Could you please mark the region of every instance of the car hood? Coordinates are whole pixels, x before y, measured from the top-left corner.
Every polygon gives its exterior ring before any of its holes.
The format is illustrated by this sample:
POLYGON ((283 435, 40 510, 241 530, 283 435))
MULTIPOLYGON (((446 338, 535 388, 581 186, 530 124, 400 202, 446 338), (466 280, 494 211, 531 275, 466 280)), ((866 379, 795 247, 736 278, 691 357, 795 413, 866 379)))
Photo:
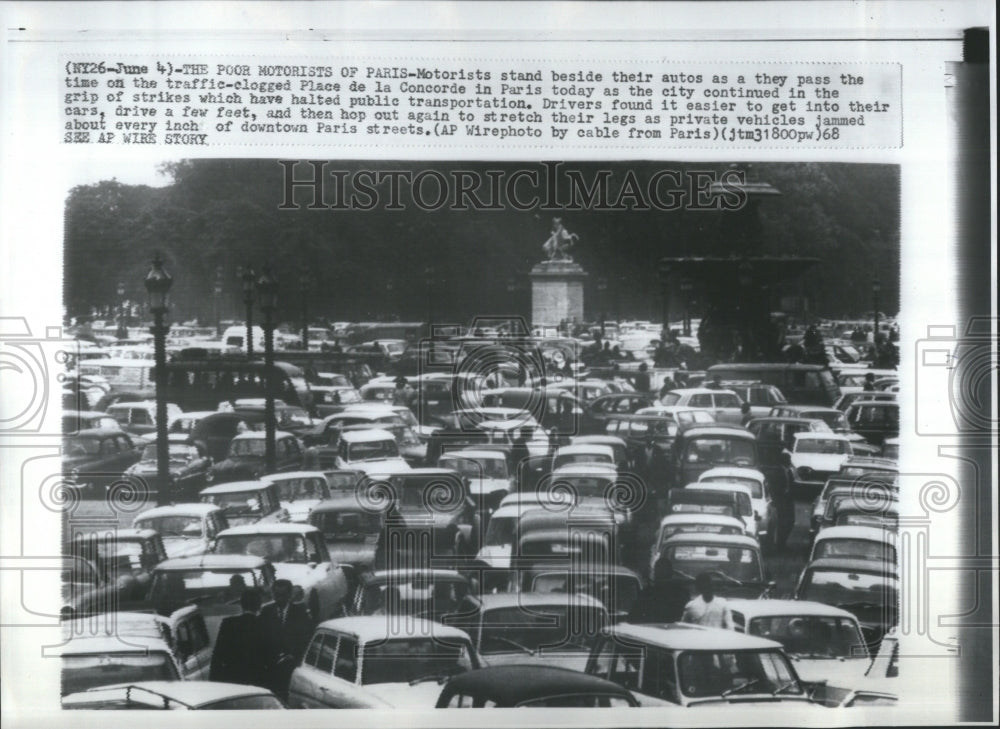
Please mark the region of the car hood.
POLYGON ((870 658, 818 658, 790 656, 797 673, 804 683, 825 683, 832 687, 851 689, 860 687, 865 679, 864 675, 870 663, 870 658))
POLYGON ((167 537, 162 537, 164 548, 168 558, 200 555, 206 553, 208 546, 206 540, 199 538, 167 537))
POLYGON ((425 510, 414 510, 412 511, 400 509, 397 512, 399 522, 406 528, 416 529, 433 527, 440 528, 449 526, 458 522, 461 512, 429 512, 425 510))
POLYGON ((320 499, 302 499, 289 502, 282 501, 280 505, 286 509, 292 522, 301 523, 307 522, 310 513, 315 506, 320 503, 320 499))
POLYGON ((586 667, 589 655, 587 651, 546 651, 532 655, 519 651, 483 655, 483 661, 489 666, 514 665, 529 665, 557 667, 583 672, 586 667))
POLYGON ((511 490, 511 483, 506 479, 480 478, 470 478, 469 485, 470 492, 474 495, 479 495, 490 494, 499 491, 507 491, 511 490))
POLYGON ((412 685, 408 683, 394 683, 372 684, 363 687, 366 692, 377 699, 385 702, 387 706, 401 708, 407 707, 428 709, 435 707, 437 700, 441 693, 442 685, 433 679, 412 685))
MULTIPOLYGON (((137 475, 156 475, 158 471, 156 462, 141 461, 132 465, 127 471, 127 473, 137 475)), ((174 475, 178 474, 185 468, 181 464, 171 463, 168 466, 169 474, 174 475)))
POLYGON ((845 454, 833 454, 829 455, 821 454, 796 454, 792 453, 792 464, 794 468, 807 467, 816 471, 831 472, 839 471, 841 466, 848 456, 845 454))
POLYGON ((510 568, 511 564, 512 545, 490 545, 482 548, 477 555, 476 559, 496 568, 510 568))

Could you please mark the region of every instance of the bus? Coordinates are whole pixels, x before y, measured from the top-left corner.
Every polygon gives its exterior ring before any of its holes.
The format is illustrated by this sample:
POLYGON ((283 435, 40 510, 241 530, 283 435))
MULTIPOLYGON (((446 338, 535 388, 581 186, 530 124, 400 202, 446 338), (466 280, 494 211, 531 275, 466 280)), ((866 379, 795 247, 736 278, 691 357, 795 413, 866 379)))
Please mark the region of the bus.
MULTIPOLYGON (((205 359, 176 359, 167 364, 166 401, 179 405, 183 411, 201 411, 218 409, 220 403, 243 399, 265 398, 266 394, 266 366, 262 360, 255 359, 218 357, 205 359)), ((312 394, 302 369, 286 362, 276 361, 272 370, 274 397, 289 405, 312 411, 312 394)))

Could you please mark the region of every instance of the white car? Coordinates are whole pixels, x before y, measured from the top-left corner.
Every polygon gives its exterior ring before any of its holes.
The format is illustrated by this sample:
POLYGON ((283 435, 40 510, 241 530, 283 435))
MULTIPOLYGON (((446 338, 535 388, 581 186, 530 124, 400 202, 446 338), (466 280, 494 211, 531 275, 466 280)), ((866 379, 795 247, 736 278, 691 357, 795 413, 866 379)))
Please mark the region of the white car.
POLYGON ((662 518, 654 541, 650 548, 649 578, 654 579, 655 566, 660 557, 662 546, 667 539, 675 534, 689 532, 740 535, 746 535, 745 523, 740 519, 730 516, 718 514, 710 514, 698 512, 670 514, 662 518))
POLYGON ((440 678, 479 668, 483 665, 467 633, 456 628, 414 617, 395 620, 383 615, 338 618, 321 623, 317 628, 301 663, 293 672, 290 683, 288 704, 290 708, 433 708, 441 691, 440 678))
POLYGON ((443 453, 438 460, 438 467, 453 470, 468 478, 470 493, 480 508, 490 510, 496 509, 500 502, 514 487, 514 480, 509 468, 506 454, 502 451, 469 448, 443 453))
POLYGON ((518 525, 521 514, 524 510, 538 505, 537 502, 524 507, 519 504, 509 504, 501 506, 494 511, 489 520, 484 537, 483 545, 476 556, 476 560, 492 567, 506 569, 510 568, 513 546, 518 540, 518 525))
POLYGON ((596 444, 576 444, 561 447, 556 450, 553 456, 552 471, 556 471, 564 466, 588 464, 605 464, 612 467, 616 466, 615 453, 611 446, 596 444))
POLYGON ((137 529, 151 529, 160 534, 168 558, 202 555, 210 550, 216 536, 223 530, 229 528, 229 523, 221 507, 210 503, 190 503, 156 507, 143 512, 136 516, 132 526, 137 529))
POLYGON ((698 483, 739 483, 747 486, 750 490, 751 505, 756 523, 756 531, 758 539, 763 542, 773 534, 773 530, 776 523, 776 513, 768 493, 764 474, 756 469, 733 467, 721 467, 711 469, 701 474, 698 479, 698 483))
POLYGON ((330 490, 328 482, 323 472, 319 471, 291 471, 261 476, 261 481, 276 484, 280 504, 288 512, 290 521, 296 523, 307 523, 312 509, 322 501, 330 497, 330 490))
POLYGON ((897 534, 889 530, 867 526, 830 526, 817 533, 809 558, 810 562, 816 559, 831 557, 881 560, 893 565, 897 564, 897 534))
POLYGON ((791 460, 795 475, 794 485, 798 488, 816 491, 822 488, 829 478, 839 473, 841 467, 853 453, 848 437, 839 433, 801 432, 794 434, 794 442, 791 453, 791 460))
POLYGON ((142 681, 125 684, 103 686, 64 696, 60 704, 64 710, 116 710, 121 709, 156 710, 281 710, 285 708, 277 697, 266 689, 255 686, 200 680, 187 681, 142 681))
POLYGON ((276 579, 286 579, 302 590, 303 599, 314 620, 319 621, 337 614, 348 592, 348 579, 341 568, 332 564, 322 532, 316 526, 301 524, 254 524, 230 528, 218 535, 214 551, 218 555, 250 555, 267 559, 274 566, 276 579))
POLYGON ((715 418, 716 422, 723 423, 741 424, 743 415, 741 409, 743 402, 737 394, 731 390, 704 388, 682 388, 669 391, 661 399, 662 404, 668 406, 686 406, 709 411, 715 418))
POLYGON ((848 611, 818 602, 802 600, 753 600, 733 598, 726 600, 732 615, 735 630, 781 643, 801 679, 806 683, 823 684, 841 688, 856 688, 862 683, 871 659, 857 618, 848 611))
POLYGON ((411 470, 410 466, 400 455, 395 437, 388 431, 378 428, 344 432, 340 439, 336 461, 337 468, 360 470, 372 476, 387 475, 411 470))
POLYGON ((758 539, 761 539, 757 531, 758 523, 754 513, 752 496, 753 492, 750 487, 743 483, 729 481, 725 482, 699 482, 688 483, 685 489, 692 489, 734 493, 739 507, 739 518, 743 521, 747 535, 758 539))

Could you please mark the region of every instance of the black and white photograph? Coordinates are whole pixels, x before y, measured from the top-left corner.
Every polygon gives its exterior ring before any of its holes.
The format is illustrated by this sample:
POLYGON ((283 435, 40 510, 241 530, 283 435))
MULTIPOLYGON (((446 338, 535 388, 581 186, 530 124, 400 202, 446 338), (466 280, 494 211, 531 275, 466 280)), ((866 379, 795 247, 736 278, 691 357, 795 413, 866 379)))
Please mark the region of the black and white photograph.
POLYGON ((231 160, 174 160, 157 166, 158 186, 102 180, 70 190, 65 214, 65 331, 80 343, 64 379, 63 487, 66 491, 62 705, 68 709, 149 708, 175 703, 201 709, 713 706, 727 717, 755 702, 821 710, 897 702, 899 576, 897 571, 899 411, 900 170, 893 165, 823 164, 318 162, 231 160))

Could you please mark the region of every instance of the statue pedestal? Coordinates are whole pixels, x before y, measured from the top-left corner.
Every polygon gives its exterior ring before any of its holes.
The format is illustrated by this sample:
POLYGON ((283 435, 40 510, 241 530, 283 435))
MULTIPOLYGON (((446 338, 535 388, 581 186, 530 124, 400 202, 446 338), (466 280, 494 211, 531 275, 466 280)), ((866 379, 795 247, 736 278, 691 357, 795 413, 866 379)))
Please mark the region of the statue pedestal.
POLYGON ((545 261, 533 266, 530 275, 532 282, 532 326, 557 326, 563 321, 583 321, 584 311, 584 281, 588 275, 578 263, 566 261, 545 261))

